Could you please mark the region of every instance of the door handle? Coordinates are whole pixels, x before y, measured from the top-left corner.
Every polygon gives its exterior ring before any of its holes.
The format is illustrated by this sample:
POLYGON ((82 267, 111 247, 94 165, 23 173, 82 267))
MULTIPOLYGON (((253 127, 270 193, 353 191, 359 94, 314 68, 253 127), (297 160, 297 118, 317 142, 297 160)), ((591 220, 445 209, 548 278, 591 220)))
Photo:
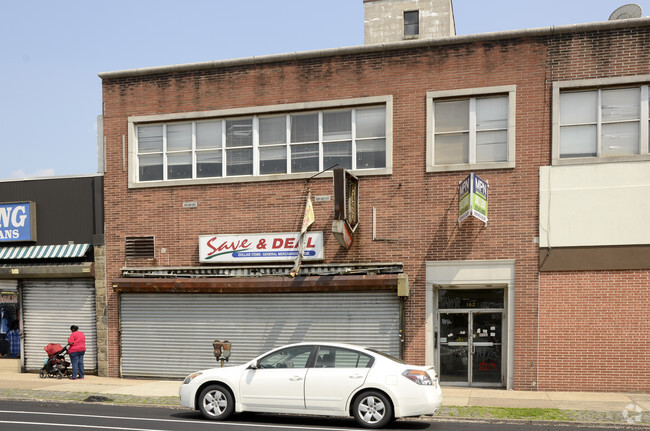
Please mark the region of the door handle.
POLYGON ((363 378, 363 376, 358 374, 354 374, 356 375, 350 375, 349 378, 354 379, 359 379, 363 378))
POLYGON ((298 376, 294 376, 289 379, 291 381, 298 381, 302 380, 302 377, 298 376))

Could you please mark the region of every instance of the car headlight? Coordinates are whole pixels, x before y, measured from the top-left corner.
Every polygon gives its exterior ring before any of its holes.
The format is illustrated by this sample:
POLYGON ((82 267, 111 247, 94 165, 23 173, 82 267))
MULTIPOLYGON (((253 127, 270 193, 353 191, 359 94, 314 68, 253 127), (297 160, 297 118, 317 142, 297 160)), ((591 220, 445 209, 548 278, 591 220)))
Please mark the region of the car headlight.
POLYGON ((401 374, 418 385, 433 385, 433 380, 426 371, 420 370, 414 370, 408 369, 401 374))
POLYGON ((195 378, 202 374, 201 372, 196 372, 192 374, 191 374, 184 379, 183 384, 187 384, 189 383, 195 378))

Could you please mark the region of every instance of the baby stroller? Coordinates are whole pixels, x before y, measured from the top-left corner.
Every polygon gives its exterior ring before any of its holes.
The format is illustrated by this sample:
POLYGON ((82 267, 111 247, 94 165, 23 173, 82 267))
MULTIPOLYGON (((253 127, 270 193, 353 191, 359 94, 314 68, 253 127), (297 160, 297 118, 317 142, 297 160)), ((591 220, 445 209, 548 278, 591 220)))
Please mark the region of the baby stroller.
POLYGON ((67 347, 63 347, 59 344, 49 343, 44 349, 48 355, 48 359, 46 359, 40 371, 39 378, 54 377, 60 379, 70 376, 71 372, 68 370, 69 362, 65 360, 65 355, 67 352, 67 347))

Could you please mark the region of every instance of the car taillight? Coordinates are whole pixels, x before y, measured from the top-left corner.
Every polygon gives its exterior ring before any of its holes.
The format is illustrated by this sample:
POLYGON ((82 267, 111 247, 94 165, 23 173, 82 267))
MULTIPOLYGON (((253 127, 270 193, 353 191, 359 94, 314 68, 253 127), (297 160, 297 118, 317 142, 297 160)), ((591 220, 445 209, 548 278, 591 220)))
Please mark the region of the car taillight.
POLYGON ((419 385, 433 385, 433 381, 427 372, 422 370, 410 370, 410 369, 403 372, 402 375, 419 385))

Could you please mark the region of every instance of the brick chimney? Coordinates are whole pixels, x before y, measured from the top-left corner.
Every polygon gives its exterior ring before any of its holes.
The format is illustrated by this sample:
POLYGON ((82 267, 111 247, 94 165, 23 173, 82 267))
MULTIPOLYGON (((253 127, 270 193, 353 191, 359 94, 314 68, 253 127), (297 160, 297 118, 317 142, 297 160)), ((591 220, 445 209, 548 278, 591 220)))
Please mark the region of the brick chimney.
POLYGON ((455 25, 453 11, 452 0, 364 0, 364 45, 422 39, 431 39, 455 35, 455 25))

